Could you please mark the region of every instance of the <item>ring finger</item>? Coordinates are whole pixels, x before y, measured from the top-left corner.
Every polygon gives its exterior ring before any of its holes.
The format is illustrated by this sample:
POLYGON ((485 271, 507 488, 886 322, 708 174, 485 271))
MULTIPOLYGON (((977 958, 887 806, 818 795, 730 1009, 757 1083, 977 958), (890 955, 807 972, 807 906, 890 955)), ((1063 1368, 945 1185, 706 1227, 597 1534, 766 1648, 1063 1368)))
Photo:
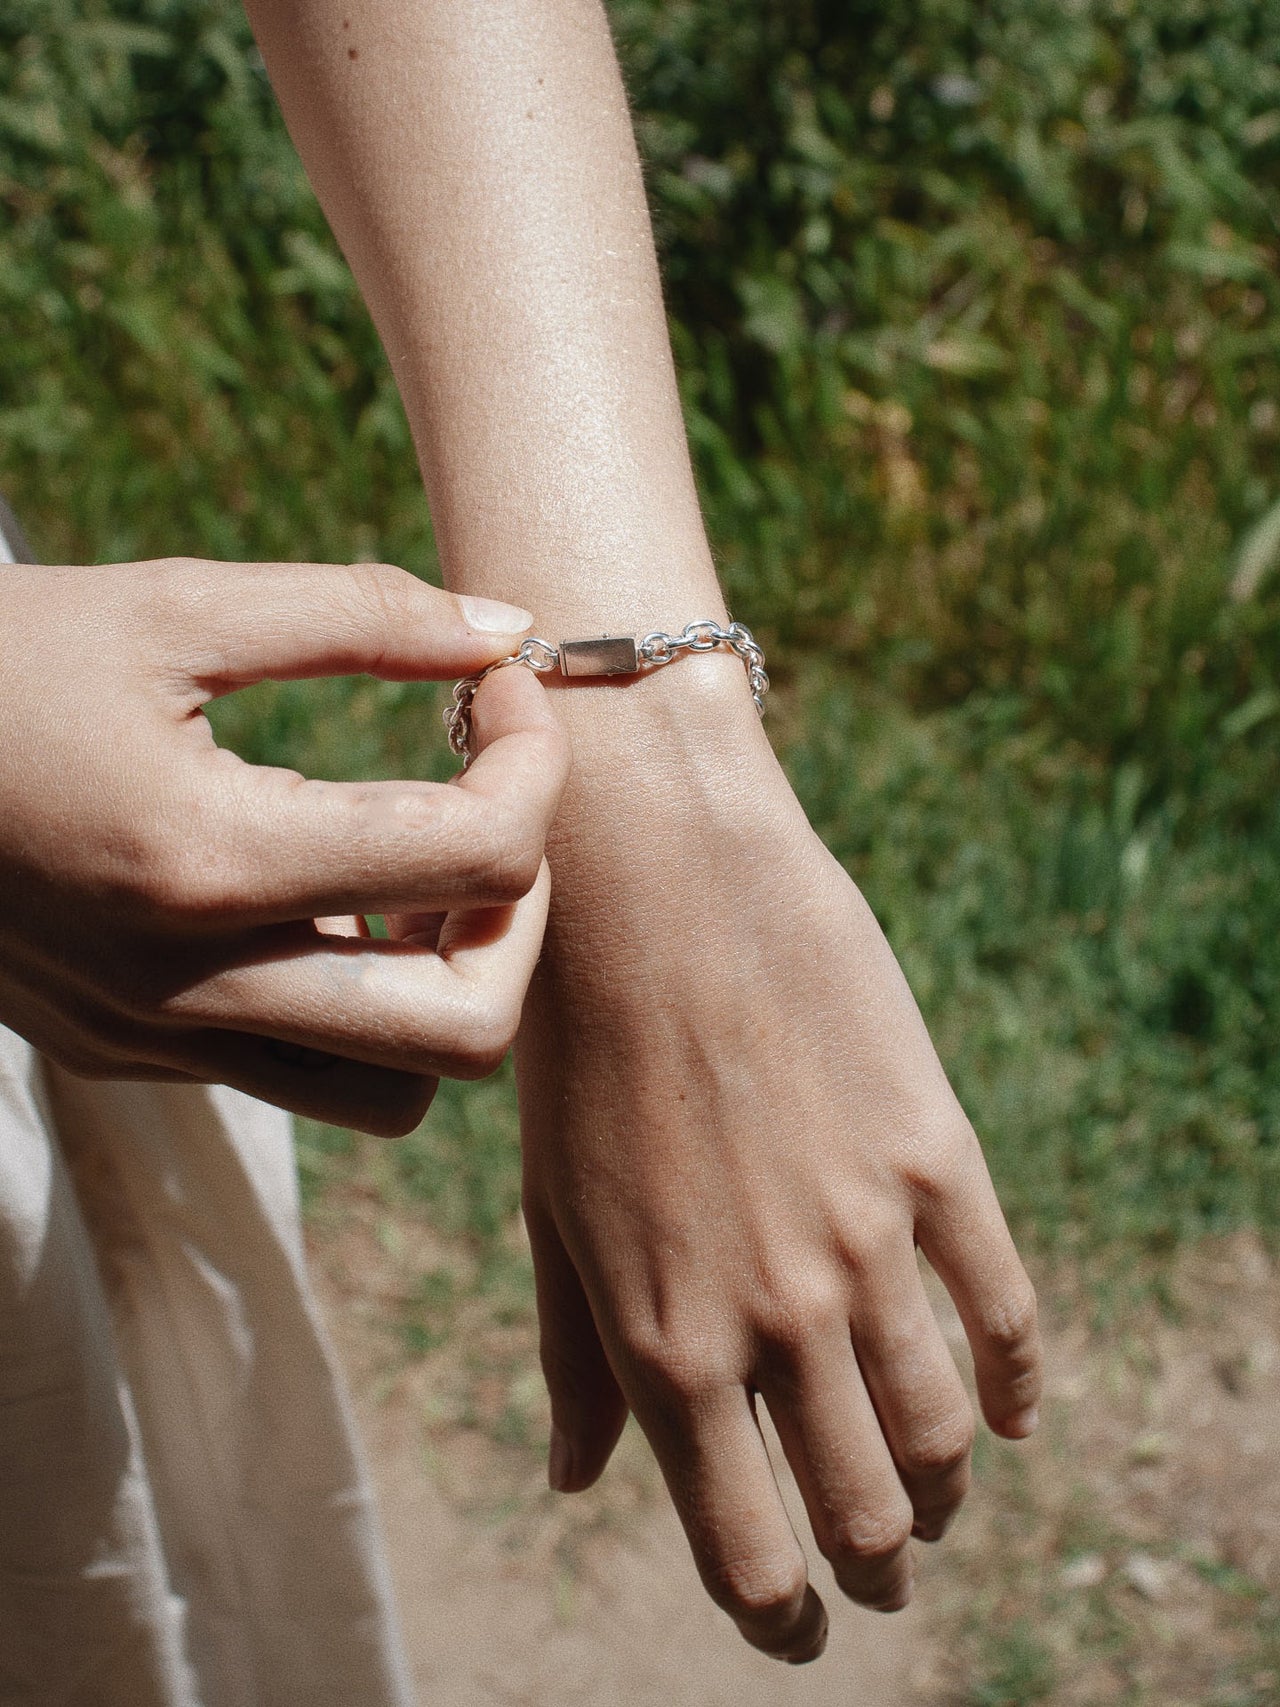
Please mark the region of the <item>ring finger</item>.
POLYGON ((846 1332, 819 1343, 812 1339, 799 1349, 776 1350, 764 1360, 757 1381, 802 1494, 818 1545, 831 1564, 841 1590, 858 1603, 879 1610, 897 1610, 908 1603, 913 1583, 910 1552, 911 1508, 887 1446, 846 1332))
POLYGON ((852 1331, 860 1368, 886 1442, 914 1512, 914 1534, 927 1541, 939 1539, 968 1491, 974 1427, 973 1410, 923 1287, 912 1246, 904 1243, 901 1260, 867 1275, 853 1316, 852 1331))

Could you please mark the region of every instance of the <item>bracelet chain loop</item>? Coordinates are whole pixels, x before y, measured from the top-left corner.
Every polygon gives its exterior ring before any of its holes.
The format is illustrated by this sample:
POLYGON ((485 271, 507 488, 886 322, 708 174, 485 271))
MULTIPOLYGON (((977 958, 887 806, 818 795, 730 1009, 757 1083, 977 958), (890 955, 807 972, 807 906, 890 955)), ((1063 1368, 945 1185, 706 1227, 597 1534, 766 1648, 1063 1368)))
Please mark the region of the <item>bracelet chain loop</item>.
MULTIPOLYGON (((638 675, 669 664, 685 652, 702 653, 722 649, 732 652, 744 664, 755 707, 762 716, 769 683, 763 651, 746 626, 733 620, 726 628, 709 619, 690 622, 679 635, 653 630, 634 643, 636 668, 610 669, 606 673, 638 675)), ((471 761, 470 744, 473 702, 479 686, 491 672, 519 663, 540 674, 565 669, 566 649, 583 643, 563 642, 560 647, 535 636, 523 641, 518 651, 457 682, 442 715, 452 751, 463 759, 464 769, 471 761)))

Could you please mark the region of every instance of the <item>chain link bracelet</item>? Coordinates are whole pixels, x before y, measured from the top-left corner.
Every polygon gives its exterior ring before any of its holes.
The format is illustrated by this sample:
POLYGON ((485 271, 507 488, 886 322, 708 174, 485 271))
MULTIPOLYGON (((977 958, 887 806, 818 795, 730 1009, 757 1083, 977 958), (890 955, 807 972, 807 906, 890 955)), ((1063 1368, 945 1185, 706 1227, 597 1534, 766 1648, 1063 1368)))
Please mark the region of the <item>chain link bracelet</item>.
POLYGON ((679 635, 654 630, 638 640, 629 636, 603 636, 592 639, 564 640, 557 646, 536 636, 525 640, 517 652, 456 683, 443 714, 450 747, 463 761, 464 769, 471 759, 470 744, 473 700, 480 685, 491 672, 518 663, 540 674, 558 671, 566 678, 593 678, 638 675, 668 664, 686 652, 730 651, 744 663, 754 704, 762 716, 769 684, 763 651, 745 625, 733 621, 726 628, 710 620, 690 622, 679 635))

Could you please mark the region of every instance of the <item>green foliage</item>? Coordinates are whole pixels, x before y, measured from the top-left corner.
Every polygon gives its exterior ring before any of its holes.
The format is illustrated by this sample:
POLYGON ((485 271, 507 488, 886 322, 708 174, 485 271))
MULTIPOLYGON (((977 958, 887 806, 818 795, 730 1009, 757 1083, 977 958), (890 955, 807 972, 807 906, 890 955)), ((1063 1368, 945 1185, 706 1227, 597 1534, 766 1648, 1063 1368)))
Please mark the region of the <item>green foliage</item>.
POLYGON ((1006 1629, 994 1631, 989 1638, 985 1679, 972 1685, 967 1694, 967 1707, 1031 1707, 1035 1703, 1052 1700, 1056 1679, 1052 1655, 1025 1619, 1019 1620, 1006 1629))
POLYGON ((423 567, 431 561, 426 510, 398 397, 353 283, 333 244, 281 122, 241 12, 224 0, 13 0, 0 15, 0 466, 45 558, 76 562, 186 551, 224 557, 339 559, 383 555, 423 567))
POLYGON ((889 702, 853 706, 846 686, 818 680, 805 695, 807 732, 791 755, 791 773, 818 829, 861 885, 896 948, 961 1098, 982 1136, 1009 1211, 1047 1247, 1110 1255, 1119 1269, 1141 1251, 1156 1255, 1203 1231, 1248 1223, 1274 1227, 1280 1202, 1280 1080, 1273 1067, 1280 982, 1280 794, 1255 804, 1246 792, 1259 771, 1224 772, 1218 789, 1198 802, 1146 804, 1145 778, 1136 764, 1106 771, 1061 744, 1006 696, 910 720, 889 702), (1255 818, 1249 838, 1236 839, 1227 826, 1235 813, 1255 818))
POLYGON ((954 699, 978 686, 1014 688, 1061 729, 1112 757, 1143 751, 1165 772, 1178 773, 1222 708, 1276 668, 1276 585, 1264 589, 1265 613, 1224 608, 1232 546, 1277 496, 1280 159, 1280 6, 1232 0, 1081 0, 1080 4, 930 0, 906 8, 880 0, 619 0, 615 10, 641 120, 694 439, 734 601, 789 636, 830 644, 915 694, 954 699))
MULTIPOLYGON (((1049 1241, 1159 1249, 1208 1226, 1277 1221, 1280 1083, 1272 1058, 1280 1011, 1280 284, 1280 0, 919 0, 611 0, 654 202, 691 439, 734 606, 769 642, 800 796, 882 913, 1017 1215, 1049 1241)), ((10 0, 0 18, 0 475, 45 557, 79 561, 184 551, 243 557, 387 558, 430 573, 434 551, 405 422, 377 342, 287 139, 239 8, 221 0, 10 0)), ((218 709, 219 733, 249 756, 328 775, 444 774, 434 696, 427 689, 361 682, 265 686, 218 709)), ((441 1222, 494 1252, 515 1204, 515 1133, 507 1087, 448 1087, 421 1134, 397 1149, 388 1187, 428 1201, 441 1222)), ((344 1140, 307 1129, 301 1151, 310 1192, 357 1163, 344 1140)))

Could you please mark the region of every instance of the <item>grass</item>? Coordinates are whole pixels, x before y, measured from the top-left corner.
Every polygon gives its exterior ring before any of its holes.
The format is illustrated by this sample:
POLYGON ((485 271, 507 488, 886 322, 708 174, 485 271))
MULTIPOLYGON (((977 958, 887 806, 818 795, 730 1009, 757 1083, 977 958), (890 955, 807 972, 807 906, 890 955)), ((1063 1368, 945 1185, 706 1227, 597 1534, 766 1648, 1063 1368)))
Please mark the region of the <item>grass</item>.
MULTIPOLYGON (((1182 1417, 1168 1416, 1169 1434, 1159 1438, 1141 1433, 1152 1393, 1168 1377, 1183 1380, 1223 1330, 1209 1315, 1194 1322, 1176 1342, 1157 1331, 1127 1356, 1098 1336, 1084 1349, 1067 1335, 1058 1341, 1058 1374, 1074 1386, 1074 1397, 1051 1398, 1043 1432, 1028 1451, 980 1438, 975 1489, 942 1559, 927 1561, 925 1591, 952 1636, 928 1698, 955 1707, 1017 1707, 1044 1700, 1058 1707, 1262 1707, 1278 1688, 1275 1589, 1231 1560, 1230 1523, 1245 1521, 1255 1492, 1247 1477, 1214 1483, 1223 1521, 1216 1540, 1187 1513, 1188 1480, 1198 1451, 1182 1417), (1156 1343, 1182 1367, 1149 1366, 1156 1343)), ((1250 1426, 1223 1414, 1218 1425, 1234 1440, 1250 1426)))
MULTIPOLYGON (((1280 1231, 1280 0, 709 0, 610 0, 646 161, 697 473, 733 608, 763 636, 776 682, 770 725, 812 822, 863 887, 904 964, 1024 1245, 1142 1350, 1142 1321, 1191 1244, 1234 1228, 1280 1231)), ((386 559, 434 576, 436 556, 404 418, 376 339, 302 175, 234 0, 9 0, 0 21, 0 479, 45 559, 78 562, 186 552, 241 558, 386 559)), ((424 1127, 396 1146, 301 1122, 298 1151, 307 1214, 349 1244, 393 1367, 420 1381, 427 1439, 472 1425, 503 1458, 490 1503, 527 1486, 547 1417, 532 1365, 532 1279, 518 1224, 518 1133, 509 1071, 479 1085, 444 1085, 424 1127)), ((1194 1671, 1213 1707, 1264 1707, 1280 1690, 1280 1630, 1273 1596, 1218 1555, 1161 1555, 1203 1653, 1122 1582, 1125 1556, 1151 1544, 1139 1515, 1112 1510, 1105 1449, 1029 1485, 1015 1454, 981 1441, 977 1542, 957 1534, 954 1707, 1163 1701, 1194 1671), (1070 1588, 1061 1571, 1084 1556, 1106 1567, 1091 1587, 1070 1588)), ((334 777, 448 774, 435 689, 356 681, 260 686, 213 709, 218 737, 250 758, 334 777)), ((643 1501, 625 1462, 581 1522, 643 1501)))
POLYGON ((968 1703, 973 1707, 1030 1707, 1034 1704, 1052 1699, 1056 1678, 1056 1669, 1050 1652, 1025 1619, 1018 1619, 1006 1629, 991 1638, 984 1668, 985 1676, 971 1685, 968 1691, 968 1703))
MULTIPOLYGON (((638 115, 699 479, 734 607, 762 633, 776 667, 779 742, 812 820, 863 886, 901 956, 1024 1241, 1085 1259, 1099 1297, 1158 1280, 1173 1251, 1206 1232, 1280 1221, 1280 495, 1280 4, 1275 0, 995 0, 857 0, 616 0, 611 8, 638 115)), ((103 560, 182 551, 229 557, 384 558, 435 573, 429 521, 390 373, 283 130, 238 7, 226 0, 12 0, 0 21, 0 477, 46 559, 103 560)), ((310 1205, 359 1178, 471 1244, 476 1276, 512 1274, 517 1137, 508 1079, 443 1091, 424 1130, 382 1156, 345 1136, 304 1126, 299 1155, 310 1205)), ((261 687, 216 709, 218 735, 250 757, 334 776, 446 773, 433 691, 359 681, 261 687)))
POLYGON ((1280 933, 1280 815, 1268 805, 1245 860, 1206 800, 1195 834, 1169 805, 1145 807, 1139 767, 1100 775, 1043 729, 1017 700, 972 696, 963 706, 922 718, 822 683, 812 695, 790 769, 816 826, 861 883, 901 957, 961 1096, 984 1137, 1010 1211, 1043 1247, 1118 1259, 1170 1251, 1189 1236, 1242 1223, 1274 1228, 1280 1183, 1280 1086, 1270 1064, 1275 993, 1267 947, 1280 933))

